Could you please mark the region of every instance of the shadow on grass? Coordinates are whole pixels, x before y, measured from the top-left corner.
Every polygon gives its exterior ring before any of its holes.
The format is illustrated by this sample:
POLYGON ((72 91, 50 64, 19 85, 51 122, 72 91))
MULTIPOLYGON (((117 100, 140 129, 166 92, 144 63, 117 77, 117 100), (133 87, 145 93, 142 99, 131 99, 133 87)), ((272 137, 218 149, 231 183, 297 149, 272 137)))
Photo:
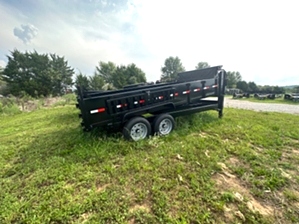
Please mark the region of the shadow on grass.
POLYGON ((193 132, 194 131, 203 131, 211 126, 211 125, 216 127, 214 128, 217 128, 217 123, 220 119, 218 117, 218 112, 211 111, 207 112, 203 112, 180 117, 176 118, 176 130, 180 135, 184 136, 189 134, 193 132))
MULTIPOLYGON (((175 130, 173 132, 179 133, 181 137, 182 136, 186 136, 194 131, 202 131, 212 125, 216 127, 217 129, 217 123, 215 123, 219 121, 218 114, 218 112, 214 112, 208 111, 210 112, 204 112, 193 114, 186 116, 182 116, 175 118, 176 126, 175 130)), ((107 130, 99 128, 92 130, 89 135, 94 138, 107 139, 116 142, 123 138, 121 129, 115 130, 107 130)), ((147 139, 144 140, 147 141, 147 139)))

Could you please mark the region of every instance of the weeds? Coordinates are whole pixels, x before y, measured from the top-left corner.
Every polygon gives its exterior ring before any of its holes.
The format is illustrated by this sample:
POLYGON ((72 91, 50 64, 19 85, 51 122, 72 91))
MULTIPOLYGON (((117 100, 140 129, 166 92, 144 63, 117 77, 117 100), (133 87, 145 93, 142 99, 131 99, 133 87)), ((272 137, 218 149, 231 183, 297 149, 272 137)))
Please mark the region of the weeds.
POLYGON ((21 111, 17 105, 15 104, 3 104, 1 101, 0 103, 0 114, 5 115, 12 115, 21 113, 21 111))
POLYGON ((25 94, 21 97, 19 98, 13 97, 15 96, 10 96, 3 98, 0 99, 0 116, 2 115, 7 116, 5 115, 10 115, 19 114, 23 112, 29 112, 37 110, 42 108, 49 107, 49 106, 54 107, 70 105, 75 105, 76 101, 76 95, 74 94, 67 94, 60 97, 52 98, 54 97, 41 97, 37 99, 35 99, 25 94))

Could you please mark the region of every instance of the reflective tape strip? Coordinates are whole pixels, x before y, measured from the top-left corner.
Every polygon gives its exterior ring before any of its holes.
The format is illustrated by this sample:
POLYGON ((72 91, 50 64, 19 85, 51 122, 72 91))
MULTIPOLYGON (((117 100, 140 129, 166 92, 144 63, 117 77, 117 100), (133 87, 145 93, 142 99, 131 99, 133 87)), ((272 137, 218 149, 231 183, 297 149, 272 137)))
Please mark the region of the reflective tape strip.
POLYGON ((212 88, 214 88, 218 87, 218 85, 213 85, 212 88))
POLYGON ((90 114, 98 113, 98 110, 92 110, 91 109, 90 114))
POLYGON ((173 94, 170 94, 170 97, 173 97, 173 94))
POLYGON ((196 88, 198 89, 194 89, 194 92, 196 92, 200 91, 200 88, 196 88))
POLYGON ((134 104, 138 104, 138 101, 135 101, 134 104))
POLYGON ((176 91, 175 96, 178 96, 180 94, 177 92, 176 91))
POLYGON ((163 99, 163 96, 159 96, 159 99, 163 99))
MULTIPOLYGON (((127 103, 123 104, 120 104, 116 106, 116 108, 120 108, 128 106, 127 105, 127 103)), ((138 103, 137 100, 136 102, 138 103)))
POLYGON ((142 100, 139 101, 140 104, 141 102, 141 104, 145 102, 146 101, 142 99, 142 100))
POLYGON ((190 90, 186 90, 188 91, 184 91, 183 94, 189 94, 190 92, 190 90))
POLYGON ((89 112, 92 114, 98 113, 105 112, 105 108, 98 108, 100 109, 92 110, 89 112))
POLYGON ((204 89, 209 89, 208 85, 207 87, 204 87, 204 89))

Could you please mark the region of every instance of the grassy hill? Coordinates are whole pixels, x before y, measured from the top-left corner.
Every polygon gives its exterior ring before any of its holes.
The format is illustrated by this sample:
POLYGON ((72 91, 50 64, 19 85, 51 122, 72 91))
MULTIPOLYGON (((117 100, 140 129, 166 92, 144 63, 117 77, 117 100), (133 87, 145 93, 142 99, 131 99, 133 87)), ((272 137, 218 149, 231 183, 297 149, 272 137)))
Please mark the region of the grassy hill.
POLYGON ((259 113, 245 110, 225 109, 223 119, 217 119, 217 113, 212 111, 181 118, 177 120, 177 129, 170 136, 152 138, 139 142, 130 142, 123 140, 120 134, 85 133, 81 131, 78 113, 74 105, 66 105, 8 116, 0 116, 0 223, 231 223, 236 222, 259 223, 290 223, 299 222, 299 172, 298 168, 299 158, 299 116, 275 113, 259 113))

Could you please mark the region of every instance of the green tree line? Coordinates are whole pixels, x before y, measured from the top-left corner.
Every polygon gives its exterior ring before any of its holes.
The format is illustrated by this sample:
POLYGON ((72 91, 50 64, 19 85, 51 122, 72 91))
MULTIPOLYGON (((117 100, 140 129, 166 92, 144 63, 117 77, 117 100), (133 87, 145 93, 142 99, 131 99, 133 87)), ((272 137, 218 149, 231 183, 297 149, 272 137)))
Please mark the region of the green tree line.
MULTIPOLYGON (((32 97, 47 96, 51 95, 55 96, 65 94, 70 89, 77 85, 90 90, 105 90, 120 89, 128 85, 147 82, 145 73, 133 63, 126 65, 117 65, 110 61, 106 62, 100 61, 95 67, 95 71, 93 75, 75 74, 74 69, 69 66, 67 60, 63 57, 53 54, 40 54, 36 51, 24 53, 14 49, 8 57, 8 62, 5 68, 0 68, 0 94, 6 95, 11 94, 17 96, 23 95, 24 93, 32 97)), ((240 72, 236 71, 227 71, 227 88, 237 88, 245 92, 282 92, 283 88, 276 86, 259 86, 252 82, 243 81, 240 72)), ((166 58, 161 69, 160 82, 164 82, 176 80, 179 73, 186 70, 181 60, 178 56, 171 56, 166 58)), ((201 69, 210 67, 209 62, 200 61, 195 65, 194 69, 201 69)))
POLYGON ((54 54, 40 54, 36 51, 23 53, 15 49, 8 57, 8 62, 5 68, 0 68, 0 94, 6 95, 11 94, 15 96, 22 96, 25 94, 32 97, 49 96, 58 96, 66 93, 76 85, 80 85, 86 89, 98 90, 119 89, 127 85, 146 82, 146 76, 144 72, 134 64, 124 65, 116 65, 115 63, 111 62, 106 63, 101 61, 99 63, 95 68, 94 74, 90 76, 80 73, 75 75, 74 69, 69 66, 65 58, 54 54))
MULTIPOLYGON (((284 93, 285 91, 283 87, 275 86, 268 86, 270 85, 261 86, 252 81, 246 82, 246 81, 242 79, 242 76, 239 71, 226 71, 226 79, 227 85, 226 85, 228 89, 236 88, 239 89, 244 92, 257 93, 284 93)), ((170 56, 172 57, 168 57, 164 62, 164 66, 161 68, 162 76, 161 74, 161 79, 162 81, 166 81, 175 80, 177 77, 178 73, 185 71, 185 69, 182 62, 180 58, 176 56, 176 57, 170 56)), ((206 62, 198 62, 198 63, 195 67, 195 69, 201 69, 206 68, 211 66, 206 62)))
POLYGON ((146 83, 146 74, 139 68, 133 63, 128 65, 117 65, 112 62, 107 62, 100 61, 93 75, 89 77, 80 73, 76 78, 75 84, 80 86, 86 89, 99 90, 103 90, 120 89, 125 86, 140 83, 146 83))

